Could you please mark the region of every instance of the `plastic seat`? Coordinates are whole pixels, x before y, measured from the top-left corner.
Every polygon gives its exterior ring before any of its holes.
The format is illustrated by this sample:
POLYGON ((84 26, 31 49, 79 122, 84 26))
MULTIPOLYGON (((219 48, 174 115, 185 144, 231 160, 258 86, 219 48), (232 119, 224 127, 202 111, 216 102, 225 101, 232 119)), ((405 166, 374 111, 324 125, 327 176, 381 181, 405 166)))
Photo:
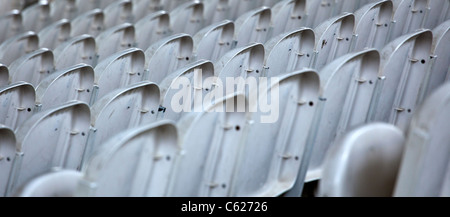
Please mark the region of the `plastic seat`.
POLYGON ((313 30, 306 28, 301 28, 301 29, 286 33, 273 38, 265 44, 265 53, 264 76, 270 77, 284 75, 301 69, 311 67, 314 59, 315 36, 313 30))
POLYGON ((449 19, 450 19, 450 2, 448 1, 434 1, 430 0, 432 1, 427 1, 427 18, 425 23, 424 24, 424 28, 429 29, 433 29, 437 27, 440 24, 444 22, 449 19))
POLYGON ((316 43, 315 48, 316 56, 315 63, 313 68, 320 70, 332 61, 350 52, 354 34, 355 18, 353 14, 346 13, 332 18, 324 22, 314 29, 316 39, 315 42, 316 43))
POLYGON ((125 23, 132 23, 133 21, 133 17, 132 10, 133 6, 131 1, 129 0, 123 0, 119 1, 115 1, 115 2, 108 5, 104 10, 104 14, 105 16, 104 21, 105 29, 106 29, 125 23))
POLYGON ((193 39, 189 35, 185 34, 176 34, 165 38, 155 43, 151 46, 145 51, 146 61, 146 68, 148 73, 144 78, 145 80, 149 80, 156 83, 160 83, 167 75, 193 61, 193 39))
POLYGON ((289 32, 300 29, 302 27, 306 26, 306 22, 307 18, 306 13, 306 0, 284 0, 286 1, 281 1, 272 8, 272 23, 271 36, 277 36, 282 33, 289 32))
POLYGON ((30 6, 26 8, 21 12, 23 19, 23 25, 25 30, 27 31, 31 31, 38 32, 46 26, 51 23, 50 11, 50 7, 48 2, 46 1, 39 1, 39 2, 30 6))
POLYGON ((356 22, 355 29, 355 33, 357 36, 354 43, 355 43, 354 51, 360 51, 364 49, 371 48, 382 49, 388 42, 389 36, 391 31, 393 11, 393 6, 391 1, 381 1, 376 3, 366 5, 355 12, 355 18, 356 22))
POLYGON ((270 8, 265 7, 261 7, 261 8, 253 10, 244 14, 238 18, 235 22, 235 35, 236 47, 242 47, 247 45, 251 43, 265 43, 269 38, 269 34, 271 19, 271 12, 270 8))
POLYGON ((67 41, 71 38, 71 26, 70 21, 66 19, 62 19, 44 28, 38 33, 39 41, 39 47, 43 48, 54 49, 59 45, 67 41))
POLYGON ((35 89, 31 84, 23 82, 18 82, 13 84, 5 86, 0 89, 0 99, 2 103, 0 107, 0 123, 14 130, 21 126, 21 124, 29 118, 33 113, 35 105, 35 89))
POLYGON ((82 173, 74 170, 67 170, 59 169, 55 168, 54 171, 41 175, 33 179, 22 187, 16 194, 16 196, 21 197, 73 197, 78 187, 78 183, 82 177, 82 173))
POLYGON ((447 130, 450 129, 450 116, 448 112, 450 108, 450 83, 446 83, 437 89, 427 98, 419 109, 414 115, 409 128, 407 132, 408 138, 407 138, 395 189, 394 196, 403 197, 449 197, 449 188, 450 183, 449 174, 450 169, 449 165, 450 153, 449 134, 447 130))
POLYGON ((204 100, 207 95, 214 91, 213 81, 214 83, 214 65, 209 60, 199 60, 180 69, 168 75, 160 84, 161 94, 161 104, 164 110, 163 113, 163 118, 171 120, 176 122, 177 121, 190 112, 199 112, 203 111, 204 106, 204 100))
POLYGON ((405 138, 401 130, 392 125, 381 123, 374 123, 357 128, 336 139, 333 146, 328 152, 324 163, 323 176, 320 182, 319 191, 319 196, 330 197, 391 197, 394 191, 397 174, 399 170, 404 144, 405 138))
POLYGON ((168 188, 173 171, 174 164, 178 158, 179 150, 177 143, 178 139, 176 126, 170 122, 164 121, 131 129, 123 132, 106 141, 90 159, 85 168, 82 179, 76 192, 76 196, 113 197, 136 197, 167 196, 168 188))
POLYGON ((174 33, 185 33, 193 36, 197 32, 204 27, 204 7, 202 2, 198 1, 191 1, 193 2, 188 2, 178 6, 177 8, 170 12, 170 22, 174 33))
POLYGON ((244 14, 250 11, 262 6, 263 5, 259 5, 263 2, 260 0, 228 0, 228 4, 230 8, 230 10, 229 8, 230 14, 228 15, 228 19, 232 20, 236 20, 237 19, 244 14))
POLYGON ((149 82, 141 82, 114 91, 97 100, 95 104, 91 108, 91 130, 89 133, 89 137, 85 154, 84 153, 83 164, 88 160, 101 144, 105 142, 113 136, 125 130, 155 122, 157 118, 160 102, 160 93, 159 88, 156 84, 149 82))
POLYGON ((426 77, 422 91, 420 102, 423 102, 423 97, 429 96, 437 88, 445 82, 450 80, 450 52, 448 52, 450 49, 448 41, 450 41, 450 19, 437 27, 432 31, 433 35, 433 40, 431 54, 431 65, 426 77))
POLYGON ((4 42, 6 40, 23 32, 22 16, 19 10, 13 10, 9 12, 4 14, 0 14, 0 26, 2 26, 2 31, 0 31, 0 43, 4 42))
POLYGON ((59 45, 54 51, 55 61, 55 65, 57 69, 60 69, 72 66, 80 63, 84 63, 93 66, 95 66, 97 62, 96 44, 95 40, 92 36, 88 35, 82 35, 80 36, 74 37, 67 41, 59 45))
POLYGON ((14 61, 20 57, 34 51, 38 49, 39 45, 39 40, 37 35, 33 32, 26 32, 19 35, 13 37, 0 44, 0 62, 6 65, 10 65, 14 61))
POLYGON ((247 84, 247 78, 251 77, 256 78, 261 77, 263 72, 264 56, 264 48, 262 44, 255 43, 244 47, 234 49, 224 55, 215 65, 214 72, 218 80, 215 85, 216 85, 216 92, 220 87, 225 95, 229 95, 238 92, 244 92, 245 88, 245 84, 247 84), (233 78, 235 85, 228 84, 230 78, 233 78), (232 88, 227 87, 231 86, 232 88))
POLYGON ((135 23, 136 37, 136 43, 138 47, 144 50, 148 48, 154 43, 166 37, 171 36, 172 32, 170 24, 170 18, 168 13, 164 11, 157 11, 146 16, 141 19, 135 23))
POLYGON ((333 17, 334 13, 334 8, 335 0, 323 0, 319 1, 315 0, 307 0, 306 4, 307 18, 307 22, 306 26, 311 28, 315 28, 316 27, 320 24, 333 17))
POLYGON ((71 20, 78 16, 79 12, 77 5, 77 1, 80 1, 78 0, 59 0, 55 1, 50 1, 50 15, 52 19, 52 20, 57 21, 63 19, 71 20))
POLYGON ((98 62, 100 62, 117 52, 125 50, 129 48, 135 47, 136 42, 135 37, 135 29, 133 25, 128 23, 126 23, 111 28, 106 30, 96 37, 96 42, 98 58, 98 62))
POLYGON ((11 171, 13 160, 16 153, 15 148, 16 150, 16 138, 13 130, 6 126, 0 124, 0 197, 5 197, 7 192, 6 193, 8 182, 9 176, 11 171))
POLYGON ((7 66, 3 65, 0 62, 0 87, 2 87, 8 85, 10 80, 9 77, 9 70, 7 66))
POLYGON ((39 110, 44 110, 64 104, 70 101, 78 101, 89 105, 91 97, 94 83, 94 70, 89 66, 85 64, 80 64, 68 68, 62 69, 51 74, 40 82, 36 87, 36 104, 39 110))
POLYGON ((232 49, 234 41, 233 42, 234 32, 234 23, 231 21, 225 20, 221 22, 214 24, 210 26, 206 27, 198 32, 193 38, 194 42, 194 54, 198 60, 203 59, 210 60, 214 62, 218 60, 226 53, 232 49))
POLYGON ((81 159, 83 154, 89 129, 90 111, 88 105, 74 101, 64 105, 43 111, 34 115, 24 122, 16 131, 17 142, 16 147, 17 154, 13 160, 15 162, 11 171, 9 183, 13 183, 9 187, 8 192, 11 194, 15 192, 22 186, 35 177, 44 173, 48 172, 51 168, 56 167, 75 170, 80 168, 81 159))
POLYGON ((238 145, 242 148, 238 166, 233 178, 232 193, 227 196, 244 197, 272 197, 279 196, 289 190, 291 194, 302 192, 303 182, 306 172, 311 147, 307 147, 308 141, 308 135, 312 125, 314 114, 317 108, 320 86, 318 73, 310 69, 305 69, 280 76, 278 80, 267 80, 268 88, 264 88, 266 84, 261 82, 258 89, 252 91, 258 91, 257 102, 249 96, 250 105, 259 106, 253 110, 251 106, 249 112, 253 112, 247 134, 238 145), (269 104, 268 98, 272 99, 269 104))
POLYGON ((381 81, 377 88, 376 98, 378 102, 374 104, 374 111, 371 115, 371 120, 391 123, 403 130, 407 129, 411 119, 418 105, 418 101, 420 98, 420 92, 429 67, 433 36, 431 31, 427 30, 420 30, 420 31, 402 36, 388 44, 381 52, 382 59, 380 72, 379 76, 381 81))
POLYGON ((133 8, 133 13, 134 19, 135 21, 140 20, 145 17, 151 14, 164 9, 163 5, 163 1, 159 0, 132 0, 133 8))
POLYGON ((112 55, 98 64, 95 68, 95 81, 96 89, 94 94, 97 100, 102 98, 102 97, 115 90, 143 81, 145 70, 145 56, 143 51, 139 49, 135 48, 132 48, 116 53, 112 55))
POLYGON ((102 10, 98 9, 95 9, 82 14, 81 14, 72 20, 71 23, 72 28, 71 31, 71 36, 74 37, 84 34, 88 34, 94 37, 99 35, 105 28, 105 16, 102 10))
POLYGON ((230 9, 229 0, 203 0, 204 10, 205 25, 211 25, 229 19, 231 19, 230 15, 231 11, 230 9))
POLYGON ((356 126, 369 122, 368 118, 372 111, 374 101, 373 98, 378 83, 378 78, 380 67, 380 54, 373 49, 351 53, 335 60, 328 65, 319 72, 321 83, 321 91, 316 118, 317 122, 315 122, 311 132, 313 148, 306 179, 307 182, 314 181, 321 178, 323 169, 322 167, 324 158, 329 148, 333 146, 332 142, 339 136, 345 133, 350 129, 356 126))
POLYGON ((392 29, 390 41, 392 41, 401 36, 406 34, 411 33, 423 28, 423 24, 426 20, 426 13, 428 5, 426 0, 399 0, 393 1, 394 7, 394 16, 393 18, 395 23, 392 29))

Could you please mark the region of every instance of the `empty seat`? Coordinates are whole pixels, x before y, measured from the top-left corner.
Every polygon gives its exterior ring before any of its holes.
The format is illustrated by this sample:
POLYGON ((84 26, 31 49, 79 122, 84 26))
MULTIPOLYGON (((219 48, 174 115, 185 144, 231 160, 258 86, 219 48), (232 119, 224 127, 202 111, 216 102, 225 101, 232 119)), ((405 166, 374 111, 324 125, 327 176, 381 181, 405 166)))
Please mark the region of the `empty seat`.
POLYGON ((136 21, 141 19, 151 14, 161 10, 164 10, 163 1, 159 0, 132 0, 133 8, 132 7, 133 11, 134 20, 136 21))
POLYGON ((15 195, 19 197, 72 197, 74 196, 78 186, 78 184, 82 177, 82 173, 74 170, 67 170, 55 168, 53 171, 39 176, 33 179, 29 182, 24 185, 15 195))
POLYGON ((39 2, 28 7, 21 12, 23 19, 23 25, 25 30, 27 31, 31 31, 38 32, 46 26, 51 23, 50 11, 50 7, 48 2, 46 1, 39 1, 39 2))
POLYGON ((391 197, 395 187, 395 183, 399 169, 404 145, 405 138, 402 131, 393 125, 382 123, 375 123, 356 128, 335 140, 333 146, 328 152, 324 164, 323 175, 319 186, 320 191, 319 196, 332 197, 391 197))
POLYGON ((10 79, 12 83, 23 81, 31 84, 35 87, 46 77, 55 71, 54 60, 53 52, 45 48, 42 48, 25 55, 19 58, 13 62, 9 68, 10 70, 10 79))
POLYGON ((0 6, 1 4, 0 10, 0 14, 2 14, 9 11, 16 9, 17 10, 22 10, 25 3, 25 1, 23 0, 17 0, 13 1, 9 0, 0 0, 0 6))
POLYGON ((164 121, 124 131, 105 142, 101 146, 90 159, 83 170, 83 175, 76 192, 76 196, 113 197, 120 197, 167 196, 168 189, 173 172, 174 164, 177 160, 179 152, 177 130, 174 124, 170 122, 164 121))
POLYGON ((50 14, 53 21, 57 21, 63 19, 71 20, 75 18, 79 13, 79 11, 77 5, 77 1, 79 0, 57 0, 55 1, 50 1, 50 14))
POLYGON ((16 150, 16 138, 13 129, 6 126, 0 124, 0 197, 5 197, 7 193, 6 191, 7 189, 8 181, 12 166, 14 157, 16 153, 15 148, 16 150))
POLYGON ((134 26, 136 31, 136 42, 137 46, 143 50, 145 50, 149 47, 154 43, 166 37, 171 36, 172 32, 170 24, 170 18, 168 13, 164 11, 159 11, 149 14, 136 22, 134 26))
POLYGON ((83 13, 91 10, 98 9, 104 9, 109 5, 116 1, 117 0, 77 0, 76 5, 79 11, 79 13, 83 13))
POLYGON ((246 79, 250 77, 257 78, 261 77, 263 72, 264 58, 264 48, 262 44, 253 43, 246 46, 234 49, 225 54, 215 65, 214 72, 218 78, 215 83, 216 89, 220 89, 226 96, 233 93, 245 91, 245 84, 252 85, 248 79, 246 79))
POLYGON ((351 53, 335 60, 320 71, 321 89, 319 108, 316 114, 317 121, 313 127, 311 132, 314 137, 311 141, 313 145, 313 149, 306 180, 313 181, 321 178, 322 168, 324 158, 327 152, 332 145, 333 140, 338 136, 346 132, 350 129, 361 124, 368 122, 368 117, 371 111, 373 102, 372 97, 378 83, 378 74, 380 67, 380 54, 374 49, 364 51, 351 53))
POLYGON ((307 20, 306 11, 306 0, 285 0, 281 1, 272 8, 272 29, 271 36, 277 36, 280 34, 297 30, 302 27, 306 26, 306 18, 307 20))
POLYGON ((307 22, 306 26, 311 28, 315 28, 316 27, 323 22, 333 17, 333 10, 335 2, 335 0, 323 0, 319 1, 315 0, 307 0, 306 5, 307 18, 307 22))
POLYGON ((84 34, 88 34, 94 37, 100 34, 105 28, 104 19, 105 16, 102 10, 98 9, 94 9, 94 10, 89 11, 78 16, 71 21, 72 30, 71 31, 71 36, 75 37, 84 34))
POLYGON ((51 168, 57 167, 76 170, 80 168, 81 158, 84 151, 89 128, 90 112, 88 105, 74 101, 64 105, 43 111, 34 115, 24 122, 16 131, 17 140, 16 149, 17 154, 15 155, 13 168, 12 169, 9 182, 13 184, 9 186, 9 191, 10 195, 18 190, 22 186, 36 176, 49 172, 51 168))
POLYGON ((90 103, 94 82, 94 70, 89 66, 85 64, 80 64, 68 68, 62 69, 51 74, 41 81, 36 88, 36 105, 38 106, 38 110, 43 110, 67 103, 67 102, 76 100, 88 104, 90 103))
POLYGON ((9 71, 8 67, 5 66, 0 63, 0 87, 2 87, 10 83, 9 80, 10 82, 9 75, 9 71))
POLYGON ((22 16, 19 10, 13 10, 5 14, 1 14, 0 17, 0 26, 2 26, 2 31, 0 31, 0 43, 1 43, 10 38, 19 34, 23 31, 22 16))
POLYGON ((305 176, 309 158, 307 157, 312 147, 307 147, 309 134, 313 121, 314 114, 317 108, 318 99, 320 88, 319 77, 317 73, 309 68, 280 76, 278 81, 273 78, 265 83, 261 81, 259 88, 255 90, 259 93, 256 101, 249 95, 250 108, 250 112, 254 112, 251 117, 250 124, 247 130, 247 134, 238 145, 242 149, 232 184, 229 196, 246 197, 270 197, 279 196, 293 187, 296 182, 299 188, 295 190, 302 193, 303 181, 305 176))
POLYGON ((265 44, 265 53, 266 51, 264 67, 265 68, 264 75, 268 77, 278 76, 287 74, 291 72, 312 66, 314 57, 315 37, 313 30, 306 28, 301 28, 301 29, 286 33, 273 38, 265 44))
POLYGON ((228 196, 233 185, 232 177, 238 165, 239 152, 244 148, 240 143, 242 137, 249 125, 250 117, 248 110, 248 104, 244 94, 234 94, 221 99, 217 99, 213 105, 206 107, 204 112, 198 113, 191 113, 178 122, 177 127, 184 130, 180 132, 180 141, 182 154, 177 161, 172 183, 168 196, 187 197, 228 196))
POLYGON ((427 1, 427 18, 425 23, 424 24, 424 28, 431 29, 433 29, 450 18, 450 1, 446 0, 442 1, 436 1, 430 0, 432 1, 427 1))
POLYGON ((378 2, 381 0, 336 0, 334 4, 334 13, 335 15, 340 14, 345 12, 352 13, 366 4, 371 3, 378 2))
POLYGON ((5 86, 0 88, 0 101, 2 102, 0 108, 0 123, 9 127, 15 131, 22 123, 30 118, 33 113, 35 105, 35 91, 34 87, 30 84, 23 82, 20 82, 5 86))
POLYGON ((390 41, 391 41, 403 35, 414 32, 422 28, 424 23, 426 20, 426 13, 428 5, 427 4, 428 0, 399 0, 393 1, 394 7, 394 15, 393 19, 395 23, 391 34, 390 41))
POLYGON ((135 29, 133 25, 128 23, 125 23, 111 28, 106 30, 96 37, 96 43, 98 58, 98 63, 117 52, 122 51, 135 46, 136 42, 135 37, 135 29))
POLYGON ((450 19, 437 27, 432 31, 433 35, 433 40, 431 54, 431 66, 426 77, 423 88, 420 102, 423 102, 423 98, 428 96, 437 88, 450 78, 450 52, 447 52, 450 50, 450 46, 448 42, 450 41, 450 19))
POLYGON ((167 119, 177 121, 184 115, 190 112, 199 112, 203 111, 203 108, 209 105, 206 96, 212 92, 214 88, 213 84, 214 80, 214 66, 210 61, 204 60, 199 60, 180 69, 168 75, 160 84, 161 94, 161 104, 164 109, 164 119, 167 119))
POLYGON ((92 66, 96 65, 98 57, 97 56, 95 39, 89 35, 79 35, 81 36, 74 37, 56 47, 54 51, 55 61, 55 65, 57 69, 60 69, 72 66, 80 63, 84 63, 92 66))
POLYGON ((104 21, 105 29, 107 29, 120 24, 133 22, 133 18, 132 9, 133 6, 131 1, 129 0, 123 0, 119 1, 116 1, 108 5, 104 10, 104 14, 105 16, 104 21))
POLYGON ((386 122, 394 124, 403 130, 407 129, 413 114, 417 108, 420 95, 421 87, 430 63, 430 59, 433 36, 431 31, 427 30, 421 30, 417 32, 408 34, 398 38, 387 45, 381 52, 382 59, 380 72, 379 76, 381 81, 377 88, 377 96, 374 96, 378 102, 374 103, 374 111, 371 115, 371 120, 386 122))
POLYGON ((228 0, 228 4, 230 8, 229 11, 228 19, 235 20, 247 12, 257 8, 261 6, 262 1, 260 0, 228 0))
POLYGON ((231 11, 230 12, 231 9, 229 4, 229 0, 203 0, 204 7, 204 11, 205 25, 209 25, 214 24, 220 22, 224 20, 231 19, 230 15, 231 11))
POLYGON ((177 7, 177 8, 170 12, 170 20, 172 28, 175 33, 185 33, 191 35, 193 35, 201 29, 203 28, 204 24, 204 16, 203 12, 204 10, 203 3, 199 1, 192 1, 183 4, 177 7))
POLYGON ((20 57, 38 49, 39 45, 39 40, 37 35, 33 32, 26 32, 19 35, 13 37, 0 44, 0 62, 6 65, 10 65, 14 61, 20 57))
POLYGON ((408 137, 406 141, 405 147, 397 180, 394 196, 405 197, 429 197, 448 196, 448 188, 450 184, 448 176, 450 169, 449 163, 450 155, 450 139, 448 131, 450 128, 450 116, 448 112, 450 108, 450 83, 446 83, 432 93, 414 115, 407 133, 408 137))
POLYGON ((235 35, 236 47, 242 47, 247 45, 250 43, 262 43, 266 42, 269 38, 269 32, 271 20, 271 12, 270 8, 265 7, 261 7, 261 8, 253 10, 244 14, 238 18, 235 22, 235 35))
POLYGON ((194 1, 192 0, 160 0, 162 5, 162 8, 159 10, 164 10, 170 12, 171 12, 176 9, 181 5, 187 3, 194 1))
POLYGON ((135 48, 131 48, 126 50, 116 53, 112 55, 98 64, 95 68, 95 81, 96 89, 94 95, 96 99, 100 99, 104 96, 113 91, 142 81, 144 76, 145 70, 145 56, 143 51, 139 49, 135 48))
POLYGON ((382 1, 375 3, 366 5, 355 12, 355 21, 356 19, 355 30, 356 38, 354 44, 355 44, 354 51, 358 51, 369 48, 374 48, 381 49, 390 41, 388 41, 390 33, 392 30, 391 26, 392 24, 393 6, 391 1, 382 1))
POLYGON ((315 48, 316 56, 315 63, 313 68, 320 70, 332 61, 350 52, 354 34, 355 18, 353 14, 346 13, 330 19, 324 22, 314 29, 316 39, 315 42, 316 43, 315 48))
POLYGON ((54 49, 60 44, 65 42, 71 38, 71 26, 70 21, 66 19, 62 19, 44 28, 38 33, 39 41, 39 47, 44 48, 54 49))
POLYGON ((145 51, 146 61, 146 68, 149 74, 145 75, 144 79, 157 83, 161 82, 167 75, 184 66, 189 63, 193 60, 193 39, 189 35, 185 34, 176 34, 165 38, 157 42, 152 45, 145 51))
POLYGON ((194 43, 194 54, 198 60, 203 59, 212 60, 210 61, 214 62, 218 60, 233 47, 234 27, 234 22, 227 20, 208 26, 201 30, 193 37, 194 43))
POLYGON ((141 82, 114 91, 97 100, 95 104, 91 108, 91 132, 90 130, 86 151, 83 160, 84 164, 95 151, 96 151, 99 146, 113 136, 125 130, 155 122, 160 103, 160 93, 159 88, 156 84, 149 82, 141 82))

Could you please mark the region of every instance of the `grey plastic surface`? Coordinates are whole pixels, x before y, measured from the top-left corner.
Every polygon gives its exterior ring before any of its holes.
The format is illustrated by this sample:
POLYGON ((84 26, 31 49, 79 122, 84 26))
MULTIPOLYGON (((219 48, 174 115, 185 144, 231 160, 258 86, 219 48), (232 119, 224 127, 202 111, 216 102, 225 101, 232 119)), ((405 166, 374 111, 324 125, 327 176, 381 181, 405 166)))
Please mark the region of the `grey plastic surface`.
POLYGON ((305 181, 311 181, 320 179, 322 170, 323 162, 325 156, 335 138, 354 127, 367 122, 371 111, 371 104, 373 103, 372 96, 378 83, 378 74, 380 66, 380 54, 374 49, 364 51, 351 53, 337 59, 328 65, 319 73, 321 81, 321 91, 318 111, 316 114, 317 121, 311 132, 314 139, 312 139, 313 149, 308 171, 305 181))
POLYGON ((315 36, 313 30, 306 28, 301 28, 291 32, 285 33, 271 39, 265 45, 265 52, 264 75, 268 77, 283 75, 287 74, 291 72, 312 66, 315 55, 314 49, 315 45, 315 36))
POLYGON ((447 82, 432 93, 414 115, 407 133, 408 135, 395 190, 394 196, 405 197, 435 197, 448 195, 448 188, 450 184, 448 176, 450 169, 450 135, 447 130, 450 129, 450 116, 448 112, 450 108, 450 83, 447 82))
POLYGON ((34 115, 22 124, 16 131, 17 144, 16 145, 16 155, 13 161, 13 166, 12 171, 9 177, 8 195, 12 195, 22 186, 33 178, 44 173, 49 172, 51 168, 56 167, 71 169, 79 169, 89 129, 89 125, 90 111, 88 105, 74 101, 64 105, 43 111, 34 115), (40 140, 43 135, 49 135, 45 140, 40 140))
POLYGON ((83 169, 83 177, 77 189, 76 196, 131 197, 167 196, 168 188, 174 165, 178 157, 179 151, 177 130, 174 124, 168 121, 164 121, 131 129, 115 136, 104 143, 92 157, 83 169))
POLYGON ((64 104, 70 101, 78 101, 89 105, 92 94, 94 82, 94 70, 89 65, 83 64, 79 64, 74 66, 57 71, 51 74, 40 82, 38 86, 36 86, 36 104, 39 110, 43 110, 64 104))
POLYGON ((9 127, 14 130, 21 126, 21 124, 32 116, 35 105, 35 89, 31 84, 23 82, 20 82, 5 86, 0 88, 0 102, 2 102, 0 106, 0 123, 9 127))
POLYGON ((22 81, 27 82, 31 84, 35 87, 46 77, 55 71, 54 60, 53 52, 45 48, 41 48, 41 49, 34 51, 19 58, 12 63, 9 68, 10 70, 10 81, 13 83, 22 81))
POLYGON ((324 164, 323 174, 319 188, 319 196, 326 197, 392 197, 399 169, 404 146, 405 137, 403 132, 395 126, 384 123, 375 123, 356 128, 336 139, 333 146, 328 152, 324 164))

